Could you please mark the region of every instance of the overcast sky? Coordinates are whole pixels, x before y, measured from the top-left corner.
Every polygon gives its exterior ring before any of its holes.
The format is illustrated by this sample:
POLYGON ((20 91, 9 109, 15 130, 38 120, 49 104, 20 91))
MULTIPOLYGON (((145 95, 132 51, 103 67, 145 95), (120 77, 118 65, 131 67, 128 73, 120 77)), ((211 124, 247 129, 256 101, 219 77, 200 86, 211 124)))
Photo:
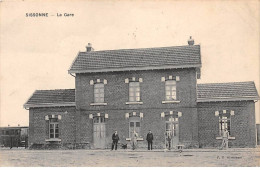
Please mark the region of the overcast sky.
MULTIPOLYGON (((259 93, 259 59, 260 32, 259 27, 260 14, 259 1, 239 1, 235 2, 229 1, 172 1, 147 1, 143 2, 131 1, 123 2, 117 1, 101 2, 87 1, 55 1, 36 2, 24 0, 25 1, 8 1, 0 2, 0 19, 1 45, 0 53, 1 95, 0 126, 28 125, 29 121, 29 111, 23 109, 23 105, 36 89, 54 89, 75 88, 74 78, 67 73, 70 66, 79 51, 84 51, 88 42, 92 43, 95 50, 101 50, 157 47, 187 45, 187 40, 191 34, 195 40, 195 44, 201 44, 202 66, 201 79, 197 82, 204 83, 250 81, 255 81, 259 93), (49 18, 39 18, 25 17, 26 13, 41 12, 49 13, 49 18), (75 17, 56 17, 56 13, 73 13, 75 17)), ((257 102, 256 113, 257 122, 260 123, 259 108, 259 102, 257 102)))

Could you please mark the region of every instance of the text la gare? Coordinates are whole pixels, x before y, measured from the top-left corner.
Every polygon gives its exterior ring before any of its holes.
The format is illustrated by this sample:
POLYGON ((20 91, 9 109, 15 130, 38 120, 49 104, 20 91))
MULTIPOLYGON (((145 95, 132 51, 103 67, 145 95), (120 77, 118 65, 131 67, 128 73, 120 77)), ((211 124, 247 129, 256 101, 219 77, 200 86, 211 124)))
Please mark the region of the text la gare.
POLYGON ((72 13, 62 13, 64 14, 60 13, 57 13, 57 17, 64 17, 62 16, 67 17, 74 17, 74 14, 72 13))

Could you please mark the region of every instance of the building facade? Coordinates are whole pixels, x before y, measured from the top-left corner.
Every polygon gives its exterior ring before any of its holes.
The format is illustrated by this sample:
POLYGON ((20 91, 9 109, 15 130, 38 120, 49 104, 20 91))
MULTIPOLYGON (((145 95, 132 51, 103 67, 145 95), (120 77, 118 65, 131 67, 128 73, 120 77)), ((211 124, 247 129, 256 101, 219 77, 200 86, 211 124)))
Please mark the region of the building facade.
POLYGON ((30 146, 39 145, 46 146, 57 145, 68 148, 110 148, 112 141, 111 137, 114 131, 118 131, 121 144, 129 144, 133 132, 138 133, 138 147, 147 147, 146 135, 150 129, 154 135, 153 148, 165 148, 167 143, 166 136, 172 135, 171 146, 182 145, 188 148, 220 147, 222 131, 227 128, 230 134, 230 147, 256 147, 255 103, 259 98, 254 82, 237 82, 212 84, 198 84, 196 80, 200 78, 201 58, 199 45, 194 45, 194 41, 190 39, 187 46, 183 46, 137 49, 129 49, 98 51, 94 51, 89 43, 86 52, 79 52, 68 73, 75 77, 75 89, 43 90, 36 90, 23 107, 29 110, 29 142, 30 146))

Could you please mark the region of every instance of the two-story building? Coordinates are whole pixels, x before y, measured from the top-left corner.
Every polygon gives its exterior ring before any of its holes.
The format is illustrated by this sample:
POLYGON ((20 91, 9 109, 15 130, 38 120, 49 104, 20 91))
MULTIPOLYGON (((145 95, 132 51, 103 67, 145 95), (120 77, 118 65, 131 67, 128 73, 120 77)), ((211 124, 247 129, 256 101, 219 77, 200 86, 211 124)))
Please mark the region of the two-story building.
POLYGON ((75 89, 43 90, 36 90, 23 107, 29 109, 29 143, 32 147, 36 145, 47 145, 58 144, 63 147, 74 148, 110 148, 112 141, 111 137, 114 131, 118 131, 121 143, 128 143, 134 130, 138 133, 138 147, 147 147, 146 135, 150 129, 154 135, 154 148, 165 148, 167 134, 172 134, 172 147, 182 143, 187 148, 210 147, 221 146, 221 133, 226 127, 230 134, 230 147, 256 147, 255 103, 259 98, 254 82, 237 82, 213 84, 196 84, 201 75, 201 50, 200 45, 194 45, 194 41, 190 39, 187 46, 181 46, 135 49, 129 49, 94 51, 89 43, 85 52, 79 52, 68 72, 75 77, 75 89))

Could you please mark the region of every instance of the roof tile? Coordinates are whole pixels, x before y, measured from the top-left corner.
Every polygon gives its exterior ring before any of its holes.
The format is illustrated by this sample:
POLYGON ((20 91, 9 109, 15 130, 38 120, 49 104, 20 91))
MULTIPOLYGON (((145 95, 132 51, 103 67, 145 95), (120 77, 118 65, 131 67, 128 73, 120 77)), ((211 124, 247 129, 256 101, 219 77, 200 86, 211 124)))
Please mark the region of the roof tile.
POLYGON ((75 89, 58 89, 54 90, 37 90, 33 93, 32 97, 28 100, 26 104, 29 105, 34 104, 32 105, 43 104, 53 104, 71 102, 75 102, 75 89))
POLYGON ((217 101, 226 101, 242 99, 240 100, 246 100, 250 99, 251 100, 255 100, 259 99, 259 98, 254 82, 250 81, 251 82, 240 82, 220 83, 200 84, 197 85, 197 100, 198 102, 217 101))
POLYGON ((135 68, 163 66, 182 66, 197 67, 201 64, 200 47, 199 45, 190 45, 186 46, 182 46, 164 47, 153 48, 131 49, 110 50, 102 51, 80 52, 74 61, 69 71, 70 73, 74 73, 78 71, 89 71, 94 72, 98 70, 107 69, 114 70, 112 69, 120 70, 120 68, 135 68))

